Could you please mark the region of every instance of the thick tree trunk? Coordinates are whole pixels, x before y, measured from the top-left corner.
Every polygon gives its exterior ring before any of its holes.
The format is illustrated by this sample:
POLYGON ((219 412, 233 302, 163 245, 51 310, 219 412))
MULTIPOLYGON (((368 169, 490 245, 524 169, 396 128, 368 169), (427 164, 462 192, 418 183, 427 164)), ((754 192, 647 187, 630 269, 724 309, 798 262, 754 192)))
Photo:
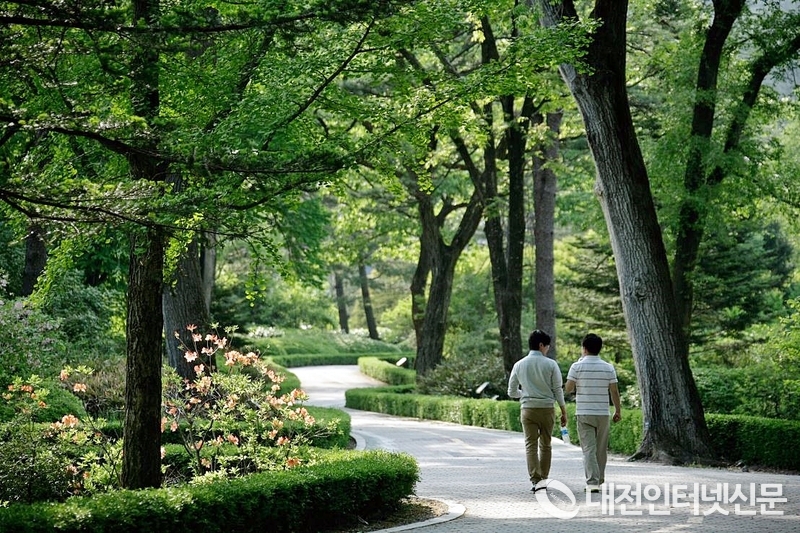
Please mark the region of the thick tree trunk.
POLYGON ((32 222, 29 226, 25 241, 26 245, 25 262, 22 283, 21 296, 28 296, 32 294, 34 290, 39 277, 44 270, 47 260, 47 251, 43 236, 41 227, 38 223, 32 222))
POLYGON ((364 308, 365 316, 370 339, 379 340, 379 336, 374 311, 372 304, 369 286, 369 281, 366 266, 363 262, 359 262, 359 276, 362 299, 362 304, 364 308))
MULTIPOLYGON (((562 65, 561 71, 581 111, 597 170, 597 191, 610 234, 616 263, 624 312, 628 326, 640 390, 644 424, 643 442, 634 457, 683 462, 709 458, 713 456, 700 398, 689 367, 687 342, 682 333, 665 251, 650 189, 648 176, 632 123, 625 81, 626 25, 627 2, 618 0, 597 0, 592 14, 600 23, 590 42, 586 58, 592 73, 579 72, 570 65, 562 65)), ((547 25, 578 17, 573 2, 540 2, 547 25)))
POLYGON ((173 277, 164 284, 162 299, 166 348, 169 365, 176 370, 181 377, 192 380, 196 378, 195 366, 202 363, 212 371, 217 364, 201 354, 198 354, 198 359, 190 362, 186 360, 183 346, 193 347, 192 332, 186 329, 190 325, 197 326, 199 332, 206 333, 212 321, 205 305, 198 247, 197 242, 192 242, 182 254, 174 270, 173 277))
MULTIPOLYGON (((525 136, 518 126, 507 128, 505 137, 508 153, 509 168, 508 175, 509 184, 507 226, 507 244, 500 210, 496 208, 489 209, 484 225, 490 256, 493 287, 505 371, 509 374, 513 366, 523 355, 521 331, 523 258, 525 231, 524 202, 524 168, 525 136)), ((496 170, 496 154, 493 146, 486 146, 484 159, 487 166, 484 193, 485 206, 500 201, 498 193, 496 170)))
POLYGON ((425 271, 424 264, 428 263, 431 276, 429 296, 425 303, 420 329, 417 334, 417 353, 415 361, 415 367, 418 377, 424 376, 441 362, 456 262, 475 232, 481 219, 482 210, 479 191, 474 191, 464 211, 452 241, 448 245, 444 240, 441 230, 446 218, 452 207, 446 201, 438 217, 434 212, 429 193, 416 188, 413 192, 417 201, 422 229, 420 259, 412 288, 412 298, 421 294, 413 291, 421 289, 421 274, 425 271))
POLYGON ((161 301, 164 248, 164 238, 158 229, 148 229, 131 237, 126 335, 127 345, 124 432, 122 479, 122 486, 132 489, 158 487, 161 483, 161 461, 160 454, 161 432, 160 422, 161 418, 162 315, 161 301))
MULTIPOLYGON (((145 228, 145 233, 131 238, 126 334, 127 347, 124 436, 123 446, 122 485, 126 488, 135 489, 161 486, 160 460, 161 380, 163 316, 161 297, 163 285, 164 237, 159 228, 145 228)), ((144 37, 132 40, 131 63, 131 102, 134 112, 149 124, 153 124, 159 113, 160 100, 159 85, 159 54, 154 43, 144 37)), ((128 158, 132 178, 139 180, 165 181, 168 168, 142 153, 131 153, 128 158)), ((133 25, 155 26, 160 8, 158 0, 133 0, 133 25)), ((143 153, 155 152, 159 141, 153 136, 142 141, 143 153)))
POLYGON ((344 289, 344 282, 343 277, 337 269, 334 273, 334 287, 338 312, 340 331, 344 333, 349 333, 348 315, 347 304, 344 289))
POLYGON ((417 348, 417 355, 415 361, 415 368, 418 376, 423 376, 435 368, 441 362, 447 327, 447 322, 456 262, 460 252, 444 246, 436 255, 435 265, 431 272, 432 276, 429 296, 427 300, 423 319, 421 341, 417 348))
POLYGON ((555 161, 559 155, 559 136, 562 117, 562 112, 546 114, 547 129, 551 134, 546 144, 534 152, 533 163, 534 195, 534 214, 535 280, 534 284, 535 298, 536 326, 550 334, 552 338, 551 345, 547 355, 553 359, 557 359, 557 347, 554 266, 554 227, 557 184, 557 177, 554 171, 545 165, 548 161, 555 161))

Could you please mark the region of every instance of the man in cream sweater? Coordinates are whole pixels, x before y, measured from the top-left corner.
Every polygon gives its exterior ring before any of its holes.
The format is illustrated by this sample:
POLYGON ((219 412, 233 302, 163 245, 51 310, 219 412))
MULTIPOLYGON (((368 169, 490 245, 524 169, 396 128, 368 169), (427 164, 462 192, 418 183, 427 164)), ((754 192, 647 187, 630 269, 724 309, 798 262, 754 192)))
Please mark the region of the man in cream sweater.
POLYGON ((534 492, 545 488, 551 465, 551 438, 555 420, 555 411, 554 404, 558 402, 561 412, 561 426, 567 425, 567 416, 560 369, 555 361, 546 357, 551 341, 549 334, 536 329, 529 336, 529 353, 512 367, 508 385, 508 397, 520 399, 520 418, 524 433, 527 468, 534 492))

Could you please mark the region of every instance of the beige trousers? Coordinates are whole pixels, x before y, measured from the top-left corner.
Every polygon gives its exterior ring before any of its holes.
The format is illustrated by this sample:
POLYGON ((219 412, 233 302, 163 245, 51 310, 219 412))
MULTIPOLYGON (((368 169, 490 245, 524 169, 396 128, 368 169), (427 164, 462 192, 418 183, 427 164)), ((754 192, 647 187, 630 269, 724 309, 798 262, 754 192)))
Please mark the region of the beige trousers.
POLYGON ((551 444, 552 433, 555 421, 555 408, 522 408, 519 413, 524 435, 527 467, 530 479, 534 485, 543 479, 548 479, 552 457, 551 444))
POLYGON ((601 415, 577 415, 577 427, 583 455, 583 462, 587 486, 598 486, 604 483, 604 474, 607 461, 607 456, 610 421, 610 417, 601 415))

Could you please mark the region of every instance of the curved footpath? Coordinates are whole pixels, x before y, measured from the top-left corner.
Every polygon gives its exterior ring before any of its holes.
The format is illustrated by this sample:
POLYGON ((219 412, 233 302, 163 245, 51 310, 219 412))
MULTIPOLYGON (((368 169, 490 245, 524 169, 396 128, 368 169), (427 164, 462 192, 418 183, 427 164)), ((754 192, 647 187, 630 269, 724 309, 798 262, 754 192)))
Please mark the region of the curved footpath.
MULTIPOLYGON (((555 532, 668 532, 723 531, 727 533, 776 532, 800 532, 800 476, 708 468, 678 467, 627 461, 621 456, 609 457, 604 495, 593 494, 589 503, 584 492, 583 472, 580 448, 554 439, 550 489, 532 494, 526 472, 522 433, 397 417, 345 408, 352 418, 352 433, 361 448, 406 452, 415 457, 420 467, 421 478, 416 488, 416 496, 444 501, 450 505, 450 514, 427 522, 383 530, 387 532, 424 529, 425 533, 502 533, 538 531, 555 532)), ((361 374, 356 366, 292 367, 310 398, 307 404, 344 408, 344 390, 382 384, 361 374)), ((787 446, 798 447, 798 443, 787 442, 787 446)))

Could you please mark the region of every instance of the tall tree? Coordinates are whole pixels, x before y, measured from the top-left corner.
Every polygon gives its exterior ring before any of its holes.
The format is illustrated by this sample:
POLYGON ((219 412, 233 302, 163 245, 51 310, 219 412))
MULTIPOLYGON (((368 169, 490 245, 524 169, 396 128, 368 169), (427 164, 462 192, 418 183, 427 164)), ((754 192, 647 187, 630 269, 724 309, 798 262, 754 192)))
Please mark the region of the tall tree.
POLYGON ((474 189, 472 194, 463 209, 463 213, 452 238, 448 241, 443 233, 444 221, 451 212, 459 208, 448 199, 444 199, 440 211, 436 213, 430 193, 420 187, 421 180, 416 177, 409 182, 417 202, 421 224, 420 247, 426 249, 426 253, 420 255, 417 272, 426 271, 426 263, 430 278, 429 292, 424 305, 424 316, 421 322, 421 331, 416 335, 419 340, 415 362, 415 368, 419 375, 423 376, 438 365, 442 357, 450 299, 452 295, 452 283, 458 259, 474 234, 481 219, 482 212, 478 189, 474 189))
POLYGON ((705 31, 703 46, 697 65, 695 92, 683 179, 684 192, 679 207, 673 268, 674 288, 683 330, 688 336, 690 332, 694 297, 693 273, 696 269, 709 211, 714 209, 720 186, 725 179, 737 173, 738 161, 747 156, 747 148, 741 145, 748 140, 748 123, 768 75, 800 58, 800 11, 786 10, 783 6, 765 5, 751 13, 746 8, 746 0, 714 0, 712 21, 705 31), (743 82, 729 88, 725 99, 734 101, 728 117, 720 116, 719 109, 722 98, 719 79, 725 72, 726 56, 729 69, 742 68, 737 53, 747 57, 743 82), (729 41, 737 23, 745 28, 741 31, 748 35, 746 49, 729 41), (715 135, 715 129, 724 131, 715 135))
POLYGON ((0 4, 0 61, 4 90, 0 103, 0 146, 21 146, 34 137, 53 139, 30 157, 15 157, 0 187, 0 198, 10 206, 31 217, 73 222, 80 230, 91 224, 125 223, 131 236, 127 333, 128 367, 123 483, 134 489, 159 483, 160 379, 162 344, 162 291, 165 247, 171 232, 215 230, 220 234, 256 237, 265 229, 256 209, 292 192, 314 188, 346 164, 341 132, 324 131, 309 109, 359 53, 377 18, 390 14, 393 4, 289 2, 276 11, 260 5, 208 7, 205 3, 163 4, 155 0, 136 0, 122 4, 91 1, 79 4, 7 1, 0 4), (259 81, 247 84, 245 93, 231 89, 242 77, 236 74, 255 58, 259 65, 259 81), (182 192, 170 190, 165 180, 173 173, 191 181, 182 192), (76 171, 76 160, 96 169, 100 179, 76 171), (221 118, 209 132, 209 117, 221 118), (326 55, 307 51, 320 49, 326 41, 326 55), (187 61, 200 55, 203 61, 187 61))
MULTIPOLYGON (((134 489, 161 486, 160 454, 162 319, 161 299, 165 237, 162 228, 150 227, 139 232, 131 239, 129 280, 126 325, 126 378, 122 481, 124 487, 134 489)), ((134 115, 142 118, 149 127, 153 127, 160 114, 160 81, 159 50, 144 33, 131 39, 131 107, 134 115)), ((128 155, 131 175, 134 180, 162 182, 167 178, 168 164, 149 155, 159 150, 158 133, 140 140, 137 151, 128 155)), ((159 0, 133 0, 131 25, 149 29, 159 23, 159 0)))
MULTIPOLYGON (((714 457, 701 403, 689 366, 687 341, 682 332, 678 307, 675 301, 666 252, 662 238, 647 172, 633 124, 628 98, 626 72, 626 28, 628 1, 595 0, 587 18, 597 26, 590 36, 584 60, 586 69, 574 64, 562 64, 560 70, 581 111, 597 171, 596 191, 607 223, 615 258, 624 312, 630 335, 640 390, 644 424, 643 440, 635 457, 685 461, 714 457)), ((546 26, 570 24, 581 19, 574 2, 541 0, 538 4, 546 26)))
MULTIPOLYGON (((431 138, 425 158, 428 172, 420 184, 409 186, 413 180, 404 181, 411 195, 419 204, 421 216, 421 250, 412 284, 413 314, 418 343, 418 372, 431 368, 442 359, 441 349, 446 329, 446 310, 439 295, 452 290, 450 262, 459 257, 453 246, 471 226, 472 208, 475 200, 485 220, 484 233, 491 258, 493 287, 505 368, 509 371, 522 354, 521 323, 525 222, 524 179, 529 156, 528 135, 532 116, 545 102, 549 93, 548 87, 529 77, 571 50, 560 45, 570 38, 569 32, 557 33, 543 32, 530 39, 520 38, 518 27, 530 27, 530 21, 509 4, 467 7, 465 14, 442 17, 450 26, 429 36, 419 36, 399 49, 401 68, 409 69, 407 84, 417 88, 418 97, 449 103, 434 116, 442 118, 427 130, 431 138), (454 237, 449 243, 435 236, 443 232, 432 223, 437 217, 448 215, 458 203, 442 176, 455 176, 457 172, 465 174, 462 184, 472 187, 471 191, 460 191, 466 208, 460 221, 447 232, 454 237), (422 214, 430 209, 429 190, 437 193, 442 203, 441 215, 422 214), (459 158, 461 163, 442 164, 448 150, 459 158), (442 43, 442 33, 452 36, 442 43)), ((437 4, 437 9, 461 12, 465 7, 437 4)), ((417 180, 423 175, 412 166, 405 169, 417 180)), ((418 141, 416 153, 422 153, 422 144, 418 141)), ((445 219, 438 224, 445 229, 445 219)))
POLYGON ((558 338, 556 329, 554 235, 557 182, 557 175, 551 164, 559 159, 559 135, 563 112, 548 112, 544 118, 540 113, 534 118, 534 122, 544 122, 547 126, 547 134, 532 155, 533 160, 534 228, 535 269, 535 299, 536 327, 550 333, 553 340, 546 356, 557 359, 558 338))

